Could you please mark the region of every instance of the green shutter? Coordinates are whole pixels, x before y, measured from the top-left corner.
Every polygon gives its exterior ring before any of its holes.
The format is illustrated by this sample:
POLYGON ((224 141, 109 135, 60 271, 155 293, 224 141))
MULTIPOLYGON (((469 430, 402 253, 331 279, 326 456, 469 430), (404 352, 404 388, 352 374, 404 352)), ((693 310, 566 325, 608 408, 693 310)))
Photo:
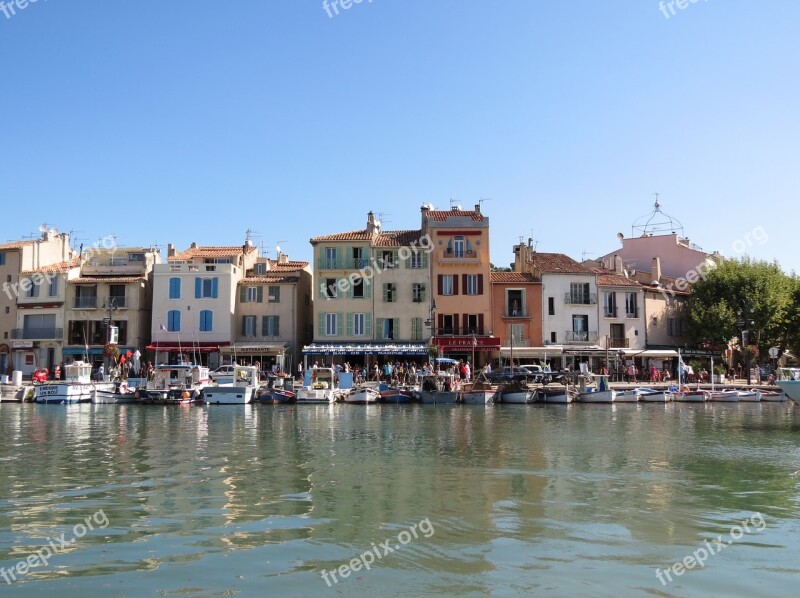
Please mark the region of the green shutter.
POLYGON ((384 283, 383 286, 383 301, 387 303, 388 299, 389 283, 384 283))
POLYGON ((343 336, 344 315, 341 311, 337 315, 337 336, 343 336))
POLYGON ((370 299, 372 296, 372 283, 371 279, 369 279, 365 278, 364 280, 363 278, 364 291, 364 295, 365 299, 370 299))
POLYGON ((394 339, 396 340, 403 337, 400 333, 400 318, 394 318, 393 321, 394 339))
POLYGON ((427 300, 427 297, 426 293, 427 289, 425 284, 421 284, 421 291, 420 295, 421 299, 423 302, 427 300))
POLYGON ((261 336, 264 337, 268 336, 268 316, 262 316, 262 329, 261 336))
POLYGON ((257 302, 259 303, 263 303, 263 286, 258 286, 257 289, 257 302))
POLYGON ((372 314, 373 313, 369 312, 364 314, 364 333, 367 338, 372 338, 372 314))
POLYGON ((348 312, 346 315, 347 319, 346 324, 346 332, 347 336, 353 336, 353 313, 348 312))
POLYGON ((320 312, 319 314, 318 312, 318 336, 323 337, 321 336, 325 336, 325 313, 320 312))
POLYGON ((383 339, 384 337, 385 326, 384 322, 385 318, 376 318, 376 330, 378 338, 383 339))
POLYGON ((428 253, 424 251, 420 253, 422 253, 422 267, 427 269, 428 265, 428 253))
POLYGON ((242 336, 245 336, 246 334, 246 324, 247 318, 248 317, 244 316, 242 318, 242 336))
POLYGON ((240 303, 246 303, 247 301, 247 288, 246 286, 242 286, 241 288, 240 286, 240 303))

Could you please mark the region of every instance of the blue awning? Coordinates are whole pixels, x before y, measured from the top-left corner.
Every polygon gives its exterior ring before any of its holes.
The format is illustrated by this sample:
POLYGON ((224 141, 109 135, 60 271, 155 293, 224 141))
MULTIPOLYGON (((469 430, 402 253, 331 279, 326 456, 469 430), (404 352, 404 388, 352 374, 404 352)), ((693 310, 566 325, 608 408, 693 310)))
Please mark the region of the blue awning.
POLYGON ((397 344, 393 343, 379 344, 367 344, 359 343, 345 344, 323 343, 313 343, 303 348, 303 353, 308 355, 312 354, 327 355, 428 355, 428 348, 427 344, 397 344))
MULTIPOLYGON (((82 355, 87 354, 93 356, 103 356, 103 347, 89 347, 87 352, 87 347, 65 347, 61 350, 63 355, 82 355)), ((135 347, 120 346, 119 349, 120 355, 125 355, 129 349, 132 353, 136 351, 135 347)))

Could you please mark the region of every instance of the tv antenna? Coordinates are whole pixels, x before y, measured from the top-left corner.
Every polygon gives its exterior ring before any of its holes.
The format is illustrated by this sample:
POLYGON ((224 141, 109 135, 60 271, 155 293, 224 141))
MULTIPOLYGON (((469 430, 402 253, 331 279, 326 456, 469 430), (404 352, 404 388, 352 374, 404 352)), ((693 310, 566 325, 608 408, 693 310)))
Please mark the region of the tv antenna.
POLYGON ((493 199, 491 198, 480 198, 478 202, 479 206, 483 207, 482 206, 482 203, 487 201, 491 201, 493 199))
POLYGON ((281 248, 280 244, 283 243, 288 242, 285 240, 280 240, 276 242, 275 250, 276 252, 276 259, 279 259, 280 257, 281 252, 281 248))

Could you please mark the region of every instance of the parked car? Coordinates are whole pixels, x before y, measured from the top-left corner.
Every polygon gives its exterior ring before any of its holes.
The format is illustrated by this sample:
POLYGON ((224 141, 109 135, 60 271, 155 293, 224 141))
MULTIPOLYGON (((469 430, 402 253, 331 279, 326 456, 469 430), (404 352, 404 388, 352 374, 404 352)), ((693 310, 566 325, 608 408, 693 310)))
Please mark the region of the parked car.
POLYGON ((487 376, 490 381, 494 383, 509 382, 514 381, 527 382, 531 375, 531 373, 527 369, 516 366, 512 368, 508 366, 493 371, 487 376))
POLYGON ((209 376, 213 381, 218 382, 222 379, 228 379, 233 380, 234 372, 234 364, 227 364, 220 367, 210 372, 209 376))
POLYGON ((548 369, 543 368, 540 364, 524 364, 517 367, 523 368, 529 371, 531 376, 531 380, 537 383, 541 383, 548 384, 554 380, 560 379, 560 375, 548 369))

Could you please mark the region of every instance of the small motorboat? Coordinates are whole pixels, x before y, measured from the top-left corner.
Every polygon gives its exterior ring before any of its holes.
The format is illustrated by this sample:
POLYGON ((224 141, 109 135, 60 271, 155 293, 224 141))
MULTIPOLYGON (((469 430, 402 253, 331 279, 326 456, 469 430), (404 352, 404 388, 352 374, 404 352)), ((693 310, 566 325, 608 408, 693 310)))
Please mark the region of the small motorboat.
POLYGON ((757 389, 753 389, 748 391, 749 390, 738 391, 738 402, 760 402, 762 399, 762 393, 757 389))
POLYGON ((708 400, 714 402, 739 402, 739 391, 733 390, 723 390, 721 391, 708 391, 708 400))
POLYGON ((669 391, 651 389, 649 388, 638 388, 639 398, 639 402, 660 403, 668 402, 672 399, 669 391))
POLYGON ((413 390, 406 388, 390 388, 380 392, 380 402, 384 403, 405 404, 410 403, 415 401, 415 396, 413 390))
POLYGON ((761 402, 783 402, 788 400, 787 396, 784 392, 780 391, 761 391, 761 402))
POLYGON ((707 391, 699 390, 691 391, 688 387, 684 386, 678 391, 670 391, 671 400, 677 402, 689 402, 696 403, 700 402, 703 403, 708 400, 707 391))
POLYGON ((375 404, 379 402, 381 395, 377 390, 371 387, 361 387, 352 389, 349 394, 345 395, 343 398, 344 403, 357 404, 375 404))

